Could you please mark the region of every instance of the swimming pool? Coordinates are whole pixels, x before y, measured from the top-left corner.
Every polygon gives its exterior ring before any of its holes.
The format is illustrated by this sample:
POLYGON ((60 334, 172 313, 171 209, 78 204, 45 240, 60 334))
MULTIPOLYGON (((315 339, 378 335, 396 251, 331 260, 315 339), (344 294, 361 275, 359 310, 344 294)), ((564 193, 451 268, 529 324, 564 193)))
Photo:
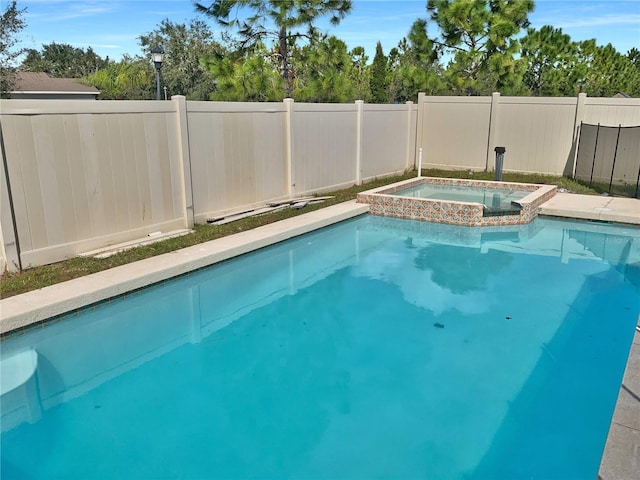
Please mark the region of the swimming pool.
POLYGON ((638 314, 640 233, 634 228, 543 219, 513 227, 474 228, 365 216, 221 264, 70 316, 62 321, 4 341, 2 355, 32 347, 38 352, 37 397, 41 415, 23 423, 20 410, 2 411, 2 472, 9 478, 138 478, 161 477, 202 478, 373 478, 515 478, 595 478, 638 314))

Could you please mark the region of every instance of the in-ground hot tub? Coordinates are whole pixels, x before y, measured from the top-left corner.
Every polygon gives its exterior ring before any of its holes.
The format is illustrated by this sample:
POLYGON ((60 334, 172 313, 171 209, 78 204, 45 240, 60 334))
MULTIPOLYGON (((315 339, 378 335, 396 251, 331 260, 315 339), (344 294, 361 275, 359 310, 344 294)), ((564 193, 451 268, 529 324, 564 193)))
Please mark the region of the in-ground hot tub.
POLYGON ((460 225, 477 226, 525 224, 537 217, 539 206, 555 195, 557 186, 545 185, 427 177, 419 177, 363 192, 358 194, 358 203, 370 204, 370 213, 378 215, 460 225))

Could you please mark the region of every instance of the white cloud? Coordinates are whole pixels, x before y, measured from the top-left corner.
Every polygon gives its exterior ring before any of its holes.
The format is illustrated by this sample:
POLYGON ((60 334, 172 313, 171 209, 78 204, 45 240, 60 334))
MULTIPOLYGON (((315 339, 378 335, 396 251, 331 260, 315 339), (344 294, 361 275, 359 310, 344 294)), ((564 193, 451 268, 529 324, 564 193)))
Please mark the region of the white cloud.
MULTIPOLYGON (((47 8, 39 7, 39 13, 32 13, 31 9, 27 8, 26 15, 27 21, 32 20, 38 20, 44 22, 57 22, 88 17, 94 17, 107 14, 117 10, 117 2, 87 2, 65 1, 45 3, 47 8)), ((30 3, 40 3, 31 1, 30 3)))
POLYGON ((619 15, 621 14, 611 14, 607 15, 601 15, 588 18, 576 18, 564 20, 557 18, 553 26, 565 29, 574 28, 586 28, 611 26, 630 25, 638 27, 640 30, 640 14, 635 15, 631 14, 619 15))
POLYGON ((78 48, 82 47, 85 48, 90 47, 94 50, 98 49, 96 48, 103 49, 119 49, 123 48, 119 45, 112 44, 80 43, 74 43, 73 46, 78 48))

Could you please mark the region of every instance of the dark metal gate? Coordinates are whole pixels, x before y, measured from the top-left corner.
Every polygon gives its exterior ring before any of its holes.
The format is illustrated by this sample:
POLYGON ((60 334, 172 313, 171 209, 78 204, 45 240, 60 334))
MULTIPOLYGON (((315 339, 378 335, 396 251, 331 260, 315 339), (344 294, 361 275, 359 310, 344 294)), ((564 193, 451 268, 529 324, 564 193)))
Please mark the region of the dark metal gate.
POLYGON ((640 126, 628 127, 619 126, 615 127, 581 123, 575 173, 574 178, 599 192, 613 195, 640 198, 640 126))

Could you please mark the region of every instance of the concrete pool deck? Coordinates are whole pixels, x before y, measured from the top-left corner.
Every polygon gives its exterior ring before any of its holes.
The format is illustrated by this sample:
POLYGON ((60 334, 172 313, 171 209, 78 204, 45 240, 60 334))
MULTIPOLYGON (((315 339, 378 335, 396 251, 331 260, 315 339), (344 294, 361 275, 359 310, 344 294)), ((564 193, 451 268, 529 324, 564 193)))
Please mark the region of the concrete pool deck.
MULTIPOLYGON (((101 272, 31 292, 0 300, 0 334, 34 325, 43 325, 46 319, 182 274, 216 263, 367 212, 369 206, 350 201, 227 237, 101 272)), ((640 333, 636 332, 619 394, 598 476, 603 480, 635 479, 640 468, 640 333)), ((540 214, 555 217, 584 219, 640 225, 640 200, 621 198, 558 193, 540 207, 540 214)))
POLYGON ((581 219, 640 225, 640 199, 614 197, 599 195, 584 195, 565 193, 556 193, 556 195, 540 206, 539 214, 543 215, 581 219))

